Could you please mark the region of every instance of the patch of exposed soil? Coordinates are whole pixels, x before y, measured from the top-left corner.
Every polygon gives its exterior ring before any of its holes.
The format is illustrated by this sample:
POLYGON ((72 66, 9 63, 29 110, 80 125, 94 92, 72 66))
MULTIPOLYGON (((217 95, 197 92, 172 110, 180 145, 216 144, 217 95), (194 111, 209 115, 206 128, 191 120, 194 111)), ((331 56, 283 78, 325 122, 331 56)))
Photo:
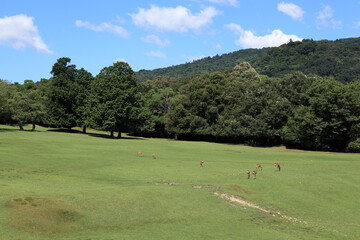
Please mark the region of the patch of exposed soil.
POLYGON ((244 200, 239 197, 222 193, 215 192, 214 195, 215 195, 223 199, 230 200, 228 201, 234 202, 246 207, 249 207, 257 209, 261 211, 269 214, 275 217, 278 217, 284 219, 288 221, 297 222, 303 223, 303 224, 307 225, 307 221, 303 221, 293 217, 289 217, 280 213, 281 212, 273 212, 250 202, 244 200))

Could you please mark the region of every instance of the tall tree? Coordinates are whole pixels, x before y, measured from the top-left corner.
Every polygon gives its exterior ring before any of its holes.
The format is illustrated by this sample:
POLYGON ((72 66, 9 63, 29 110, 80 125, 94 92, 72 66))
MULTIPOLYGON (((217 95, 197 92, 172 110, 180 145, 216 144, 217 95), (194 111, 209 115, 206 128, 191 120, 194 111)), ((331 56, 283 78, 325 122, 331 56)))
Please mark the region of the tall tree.
POLYGON ((84 69, 82 67, 81 69, 77 71, 77 73, 75 77, 75 86, 77 94, 74 100, 75 104, 74 109, 76 117, 76 121, 77 125, 78 126, 83 128, 83 133, 86 133, 86 127, 91 125, 91 91, 90 93, 91 83, 94 80, 93 75, 84 69))
POLYGON ((9 107, 8 102, 10 98, 11 87, 8 83, 7 81, 3 80, 0 79, 0 123, 9 123, 7 122, 11 121, 11 115, 9 107))
POLYGON ((135 73, 127 63, 123 62, 116 62, 111 66, 103 68, 99 74, 96 77, 93 83, 93 93, 96 101, 93 107, 92 111, 95 127, 112 132, 111 133, 112 138, 115 131, 118 131, 118 138, 121 138, 121 133, 132 127, 137 119, 138 111, 138 107, 137 84, 135 80, 135 73))
POLYGON ((54 125, 67 128, 70 130, 72 127, 76 126, 76 114, 75 110, 76 102, 75 100, 78 93, 76 85, 75 80, 77 73, 76 66, 69 64, 71 60, 70 58, 64 58, 59 58, 52 68, 51 72, 53 76, 50 81, 51 81, 51 85, 49 91, 49 106, 50 122, 54 125))

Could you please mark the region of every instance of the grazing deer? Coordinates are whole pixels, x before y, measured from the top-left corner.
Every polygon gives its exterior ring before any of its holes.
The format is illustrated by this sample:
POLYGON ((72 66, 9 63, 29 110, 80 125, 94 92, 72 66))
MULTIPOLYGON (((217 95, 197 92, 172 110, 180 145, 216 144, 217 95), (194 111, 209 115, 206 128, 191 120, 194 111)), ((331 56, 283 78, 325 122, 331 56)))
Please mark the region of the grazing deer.
POLYGON ((256 164, 256 169, 260 169, 262 172, 262 166, 260 164, 256 164))
POLYGON ((138 157, 142 157, 142 152, 140 151, 138 152, 137 152, 136 156, 138 157))
POLYGON ((256 176, 257 172, 255 170, 251 173, 253 174, 253 178, 256 179, 256 176))
POLYGON ((250 171, 248 170, 246 171, 248 178, 249 180, 250 178, 250 171))
POLYGON ((274 165, 276 169, 277 167, 280 172, 280 164, 278 163, 275 163, 274 165))
POLYGON ((152 153, 152 158, 155 159, 156 159, 155 153, 152 153))
POLYGON ((203 165, 204 161, 202 160, 200 160, 200 166, 203 167, 203 165))

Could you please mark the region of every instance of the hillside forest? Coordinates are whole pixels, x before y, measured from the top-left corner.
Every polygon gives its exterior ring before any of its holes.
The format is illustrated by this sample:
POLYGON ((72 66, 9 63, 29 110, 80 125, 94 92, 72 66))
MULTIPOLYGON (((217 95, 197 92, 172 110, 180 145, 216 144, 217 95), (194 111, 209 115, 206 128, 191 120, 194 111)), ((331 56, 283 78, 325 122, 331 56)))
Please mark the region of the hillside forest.
POLYGON ((95 76, 71 63, 71 58, 59 58, 51 70, 52 77, 38 81, 26 80, 21 84, 0 80, 0 123, 17 124, 21 130, 24 124, 30 123, 35 131, 36 124, 70 130, 75 127, 80 127, 85 134, 87 127, 110 132, 111 137, 121 138, 123 132, 138 136, 155 137, 234 143, 242 143, 255 146, 267 146, 284 145, 288 147, 310 150, 360 152, 360 39, 345 39, 334 41, 322 41, 304 40, 300 42, 290 42, 276 48, 243 50, 168 68, 149 71, 141 70, 136 74, 126 62, 118 62, 104 68, 95 76))

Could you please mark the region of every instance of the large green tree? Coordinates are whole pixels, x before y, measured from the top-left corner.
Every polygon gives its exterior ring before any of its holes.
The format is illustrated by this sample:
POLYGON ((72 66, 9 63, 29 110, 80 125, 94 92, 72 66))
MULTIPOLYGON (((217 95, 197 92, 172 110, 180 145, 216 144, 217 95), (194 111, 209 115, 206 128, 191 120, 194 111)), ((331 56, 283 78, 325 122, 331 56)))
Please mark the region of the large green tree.
POLYGON ((74 87, 77 93, 74 99, 74 111, 76 118, 76 125, 83 128, 83 133, 86 133, 86 127, 92 125, 91 108, 91 97, 92 99, 91 90, 91 84, 94 78, 93 78, 92 74, 85 70, 86 69, 81 68, 80 70, 77 70, 74 87))
POLYGON ((23 85, 12 85, 13 89, 11 97, 8 102, 11 113, 11 118, 18 123, 20 130, 23 130, 23 125, 26 123, 32 123, 32 130, 35 130, 35 124, 43 121, 46 115, 45 98, 34 82, 30 80, 26 80, 23 85))
POLYGON ((50 123, 59 127, 64 127, 70 129, 75 126, 77 121, 76 111, 76 102, 75 100, 78 93, 76 84, 75 80, 77 73, 76 66, 69 64, 71 60, 70 58, 64 58, 59 58, 52 68, 51 72, 53 76, 50 80, 49 94, 48 99, 49 97, 49 111, 50 123))
POLYGON ((3 80, 0 79, 0 123, 9 123, 7 122, 11 121, 11 113, 10 111, 8 102, 10 98, 11 92, 11 87, 9 83, 7 81, 3 80))
POLYGON ((133 127, 138 118, 138 93, 137 95, 138 88, 135 79, 135 73, 127 63, 123 62, 116 62, 111 66, 103 68, 97 76, 96 76, 92 86, 94 98, 92 113, 95 128, 96 127, 111 132, 111 136, 113 137, 115 131, 118 131, 118 138, 121 138, 121 133, 133 127))

